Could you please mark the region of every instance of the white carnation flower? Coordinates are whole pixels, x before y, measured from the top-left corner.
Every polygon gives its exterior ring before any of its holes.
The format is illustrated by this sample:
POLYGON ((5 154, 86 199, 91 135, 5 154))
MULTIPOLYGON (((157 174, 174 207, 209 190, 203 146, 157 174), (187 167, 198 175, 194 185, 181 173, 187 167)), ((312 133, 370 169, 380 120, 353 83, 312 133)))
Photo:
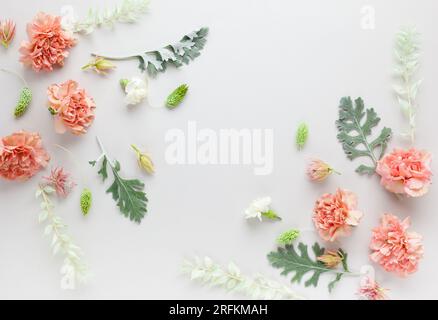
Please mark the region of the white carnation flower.
POLYGON ((144 100, 147 97, 148 93, 148 86, 146 81, 142 79, 137 77, 133 77, 127 81, 125 87, 124 85, 124 89, 126 94, 125 100, 126 104, 130 105, 134 105, 138 104, 144 100))
POLYGON ((265 197, 254 200, 251 204, 245 211, 245 217, 246 219, 257 218, 261 221, 262 221, 262 213, 268 212, 270 210, 270 206, 272 202, 271 197, 265 197))

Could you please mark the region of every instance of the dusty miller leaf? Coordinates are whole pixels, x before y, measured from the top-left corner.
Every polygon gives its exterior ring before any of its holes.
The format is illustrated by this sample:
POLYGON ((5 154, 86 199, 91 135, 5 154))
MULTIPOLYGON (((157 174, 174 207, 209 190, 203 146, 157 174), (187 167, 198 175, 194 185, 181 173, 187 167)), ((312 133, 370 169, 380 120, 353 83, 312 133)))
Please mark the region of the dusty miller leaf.
POLYGON ((137 179, 124 179, 119 174, 121 168, 119 162, 115 161, 114 166, 104 155, 102 163, 102 166, 98 173, 102 176, 105 181, 108 176, 107 169, 108 164, 113 174, 114 178, 113 182, 106 192, 112 194, 112 197, 116 202, 122 214, 131 220, 137 223, 141 222, 147 212, 147 204, 148 200, 144 191, 144 184, 137 179))
POLYGON ((386 149, 389 140, 392 134, 392 129, 385 127, 382 129, 378 137, 371 141, 368 140, 372 133, 372 129, 378 125, 380 120, 373 108, 365 110, 364 103, 361 98, 356 98, 354 106, 351 97, 345 97, 341 99, 339 110, 339 118, 336 122, 337 127, 339 132, 337 136, 338 140, 342 144, 344 151, 349 159, 353 160, 360 157, 369 157, 372 161, 372 165, 361 165, 355 170, 360 174, 366 174, 370 175, 374 173, 377 162, 383 155, 386 149), (381 151, 376 155, 376 149, 381 151))
POLYGON ((179 67, 190 62, 200 55, 200 51, 204 46, 206 42, 206 37, 208 34, 208 28, 202 28, 187 35, 186 35, 178 42, 174 44, 170 44, 158 50, 145 52, 135 56, 139 61, 139 68, 143 71, 147 71, 150 76, 156 76, 160 72, 164 72, 170 63, 177 67, 179 67))
MULTIPOLYGON (((291 280, 292 283, 296 282, 300 284, 305 274, 310 273, 313 275, 304 283, 306 287, 312 286, 317 287, 321 275, 327 272, 333 273, 334 270, 327 267, 321 262, 315 259, 315 261, 309 257, 307 244, 299 243, 297 247, 298 249, 298 253, 295 249, 293 245, 286 245, 285 248, 279 247, 278 246, 277 251, 270 252, 268 255, 268 259, 273 267, 284 270, 280 273, 283 275, 287 275, 292 272, 294 275, 291 280)), ((325 249, 320 247, 318 243, 316 243, 311 247, 316 258, 324 254, 325 249)), ((328 284, 329 291, 331 291, 336 283, 342 279, 342 273, 336 273, 335 279, 328 284)), ((346 255, 344 252, 345 259, 346 261, 346 255)))
POLYGON ((107 171, 107 165, 108 161, 106 157, 104 157, 102 162, 102 166, 100 170, 99 169, 98 174, 102 176, 103 181, 105 181, 106 180, 108 176, 107 171))

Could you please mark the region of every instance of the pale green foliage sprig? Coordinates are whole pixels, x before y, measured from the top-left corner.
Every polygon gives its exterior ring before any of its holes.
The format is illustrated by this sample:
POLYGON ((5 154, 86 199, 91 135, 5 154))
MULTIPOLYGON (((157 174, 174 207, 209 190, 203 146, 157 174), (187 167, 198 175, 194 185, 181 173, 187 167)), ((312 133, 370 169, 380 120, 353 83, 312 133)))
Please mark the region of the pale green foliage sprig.
POLYGON ((298 150, 302 150, 304 147, 307 141, 309 133, 309 129, 307 124, 305 123, 301 123, 298 127, 296 133, 296 143, 298 150))
POLYGON ((189 88, 187 84, 183 84, 179 86, 167 97, 166 102, 166 107, 170 109, 174 109, 176 107, 182 102, 185 97, 187 93, 189 88))
POLYGON ((62 254, 64 257, 63 264, 60 270, 62 276, 61 283, 61 289, 75 289, 77 284, 86 282, 89 276, 88 266, 83 262, 82 258, 83 254, 81 249, 76 245, 73 242, 72 238, 67 233, 67 226, 59 216, 55 214, 53 202, 50 200, 51 195, 56 194, 55 189, 50 186, 40 185, 39 186, 36 192, 36 198, 41 200, 41 211, 38 217, 39 222, 47 224, 44 230, 44 235, 52 237, 51 246, 53 254, 62 254))
POLYGON ((147 204, 148 200, 144 191, 145 184, 137 179, 125 179, 120 176, 121 164, 117 161, 111 161, 108 156, 100 140, 96 138, 102 151, 101 155, 97 160, 88 162, 94 167, 100 159, 102 163, 98 173, 105 182, 108 177, 108 167, 110 168, 113 175, 114 180, 110 187, 106 191, 107 193, 111 193, 114 201, 116 201, 121 213, 132 221, 139 223, 143 219, 147 212, 147 204))
POLYGON ((297 294, 288 287, 268 279, 259 274, 249 277, 241 273, 240 269, 232 262, 225 268, 215 263, 208 257, 200 258, 195 256, 194 260, 184 260, 183 265, 183 272, 189 275, 192 280, 197 280, 206 285, 223 288, 229 292, 231 291, 241 293, 253 299, 263 299, 267 300, 276 299, 288 299, 293 300, 302 299, 304 298, 297 294))
POLYGON ((366 110, 362 98, 357 98, 354 102, 354 106, 351 97, 343 97, 340 102, 339 109, 339 119, 335 122, 338 129, 337 138, 342 145, 347 157, 351 160, 362 157, 367 157, 372 161, 372 165, 360 165, 355 171, 361 175, 366 174, 371 175, 375 173, 378 160, 384 155, 386 148, 392 134, 392 129, 385 127, 381 130, 379 135, 373 139, 371 137, 372 129, 380 123, 380 119, 373 108, 367 109, 366 110))
POLYGON ((414 143, 415 139, 417 105, 416 100, 418 91, 423 79, 415 79, 415 75, 419 67, 419 35, 415 28, 409 28, 407 27, 402 29, 397 33, 396 40, 395 55, 397 64, 394 69, 395 73, 400 80, 393 87, 403 114, 409 120, 409 130, 401 135, 408 138, 414 143))
POLYGON ((200 52, 204 47, 207 40, 206 38, 208 34, 208 28, 204 27, 183 36, 180 41, 168 45, 157 50, 141 52, 141 53, 133 55, 121 57, 111 57, 104 55, 94 53, 91 55, 101 57, 110 60, 123 60, 136 59, 140 62, 138 66, 141 71, 147 71, 150 76, 155 76, 160 72, 165 72, 168 66, 172 65, 178 68, 185 64, 189 64, 193 60, 200 55, 200 52))
POLYGON ((140 16, 147 11, 149 4, 149 0, 122 0, 121 4, 111 9, 107 9, 102 11, 90 9, 87 16, 84 20, 80 20, 75 23, 73 28, 73 32, 88 34, 92 32, 97 28, 103 26, 107 26, 112 27, 116 22, 125 23, 132 23, 138 20, 140 16))
POLYGON ((299 283, 303 280, 304 275, 310 273, 313 275, 304 282, 306 287, 313 286, 315 287, 319 284, 320 276, 326 273, 334 274, 335 278, 328 284, 329 291, 332 291, 336 283, 338 283, 345 274, 355 276, 359 276, 349 271, 347 263, 347 253, 346 253, 340 249, 339 250, 343 257, 342 264, 343 270, 336 270, 328 267, 316 259, 318 257, 323 255, 325 251, 317 242, 312 246, 312 250, 315 257, 313 260, 309 255, 307 245, 300 243, 297 246, 298 252, 293 245, 286 245, 285 248, 279 247, 278 246, 277 251, 270 252, 268 255, 268 259, 272 266, 283 270, 281 274, 286 275, 293 273, 294 275, 291 280, 292 283, 296 282, 299 283))

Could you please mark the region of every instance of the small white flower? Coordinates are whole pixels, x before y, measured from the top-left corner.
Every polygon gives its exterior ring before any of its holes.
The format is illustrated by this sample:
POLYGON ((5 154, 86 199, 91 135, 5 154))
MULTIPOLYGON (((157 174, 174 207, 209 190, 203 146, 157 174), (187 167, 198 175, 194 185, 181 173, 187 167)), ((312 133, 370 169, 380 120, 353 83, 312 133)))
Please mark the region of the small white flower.
POLYGON ((271 197, 265 197, 254 200, 251 204, 245 211, 245 217, 246 219, 257 218, 261 221, 262 221, 262 213, 268 212, 270 210, 270 206, 272 202, 271 197))
POLYGON ((78 21, 77 15, 76 15, 72 6, 70 5, 66 5, 61 8, 61 25, 63 29, 64 30, 68 32, 74 33, 75 32, 75 28, 78 21))
POLYGON ((137 77, 132 77, 134 78, 129 79, 124 88, 126 95, 125 99, 125 103, 129 105, 134 105, 138 104, 144 100, 147 97, 148 93, 148 86, 146 81, 142 79, 137 77))

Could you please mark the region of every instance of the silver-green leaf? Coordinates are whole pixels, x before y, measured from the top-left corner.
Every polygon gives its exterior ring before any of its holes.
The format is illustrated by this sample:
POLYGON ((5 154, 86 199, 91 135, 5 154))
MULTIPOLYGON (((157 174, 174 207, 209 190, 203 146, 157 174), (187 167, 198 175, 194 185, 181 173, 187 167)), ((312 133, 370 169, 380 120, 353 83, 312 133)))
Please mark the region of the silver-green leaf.
POLYGON ((384 127, 375 139, 371 138, 373 128, 377 126, 381 120, 377 115, 373 108, 365 110, 364 102, 361 98, 357 98, 353 104, 351 97, 345 97, 341 99, 339 110, 339 119, 335 122, 338 129, 337 138, 342 145, 347 157, 351 160, 362 157, 368 157, 371 161, 371 165, 360 165, 356 170, 357 173, 370 175, 374 173, 378 161, 383 155, 385 151, 392 134, 391 128, 384 127))

